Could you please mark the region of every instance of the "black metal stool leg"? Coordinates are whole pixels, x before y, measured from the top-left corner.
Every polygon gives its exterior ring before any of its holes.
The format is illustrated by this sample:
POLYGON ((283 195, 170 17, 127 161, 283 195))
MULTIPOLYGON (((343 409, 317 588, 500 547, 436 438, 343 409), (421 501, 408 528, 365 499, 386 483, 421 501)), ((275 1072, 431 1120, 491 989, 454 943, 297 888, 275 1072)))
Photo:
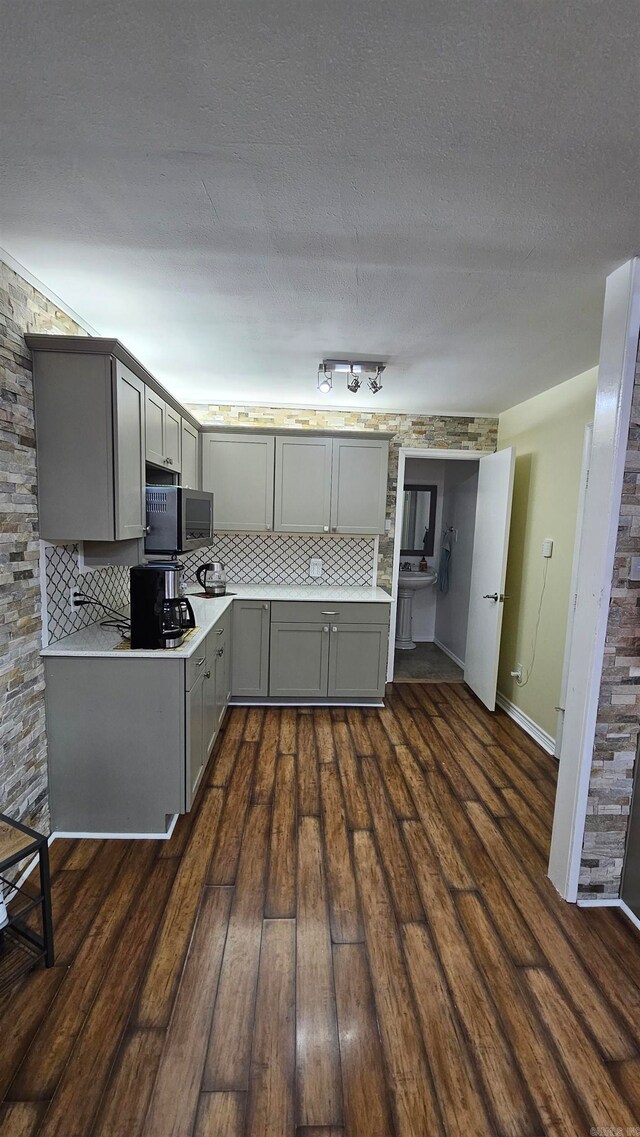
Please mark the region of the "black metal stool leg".
POLYGON ((54 946, 49 867, 48 848, 45 840, 39 849, 39 860, 40 882, 42 897, 42 912, 43 934, 45 953, 45 961, 47 968, 54 965, 54 946))

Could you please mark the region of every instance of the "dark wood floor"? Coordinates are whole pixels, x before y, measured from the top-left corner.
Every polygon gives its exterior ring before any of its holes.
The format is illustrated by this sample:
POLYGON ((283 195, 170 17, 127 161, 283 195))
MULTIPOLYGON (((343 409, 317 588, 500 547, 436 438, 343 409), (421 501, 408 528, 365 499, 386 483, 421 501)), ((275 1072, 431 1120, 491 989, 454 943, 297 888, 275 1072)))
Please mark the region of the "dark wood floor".
POLYGON ((555 764, 503 714, 488 715, 461 685, 396 686, 383 710, 233 709, 206 776, 195 810, 179 821, 170 842, 55 842, 52 848, 57 941, 57 967, 33 975, 0 1010, 0 1129, 1 1137, 241 1137, 287 1137, 424 1137, 428 1135, 587 1135, 591 1126, 622 1130, 640 1123, 640 951, 634 929, 611 910, 579 910, 560 901, 544 874, 554 795, 555 764))

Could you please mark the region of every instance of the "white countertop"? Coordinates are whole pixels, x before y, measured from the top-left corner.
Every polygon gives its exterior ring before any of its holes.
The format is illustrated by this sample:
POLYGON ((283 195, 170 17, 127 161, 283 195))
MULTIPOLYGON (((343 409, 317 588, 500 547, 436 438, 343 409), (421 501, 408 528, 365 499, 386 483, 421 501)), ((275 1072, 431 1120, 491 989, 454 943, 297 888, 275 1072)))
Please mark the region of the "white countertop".
POLYGON ((324 603, 364 602, 390 604, 392 599, 389 593, 378 587, 348 587, 240 584, 228 582, 226 595, 218 598, 202 598, 199 586, 190 586, 186 591, 193 608, 197 627, 193 635, 178 648, 165 650, 116 650, 122 639, 114 628, 104 628, 98 623, 86 627, 43 649, 41 653, 43 657, 75 656, 116 658, 126 660, 143 658, 164 659, 186 659, 195 652, 215 623, 236 599, 271 601, 316 601, 324 603))

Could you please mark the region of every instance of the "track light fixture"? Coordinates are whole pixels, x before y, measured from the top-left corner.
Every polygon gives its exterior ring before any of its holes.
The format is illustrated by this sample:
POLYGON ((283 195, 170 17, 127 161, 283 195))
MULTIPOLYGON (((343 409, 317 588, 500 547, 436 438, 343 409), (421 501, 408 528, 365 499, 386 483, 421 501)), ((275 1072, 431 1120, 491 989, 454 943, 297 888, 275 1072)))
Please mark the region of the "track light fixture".
POLYGON ((382 388, 381 377, 386 365, 382 362, 373 361, 336 359, 324 359, 319 366, 317 389, 327 395, 333 388, 333 373, 343 373, 347 376, 346 381, 346 388, 351 394, 356 394, 363 385, 363 380, 359 376, 363 373, 370 375, 367 381, 368 390, 373 394, 377 394, 382 388))
POLYGON ((317 390, 324 394, 330 394, 333 385, 332 380, 332 373, 324 364, 320 364, 318 371, 317 390))

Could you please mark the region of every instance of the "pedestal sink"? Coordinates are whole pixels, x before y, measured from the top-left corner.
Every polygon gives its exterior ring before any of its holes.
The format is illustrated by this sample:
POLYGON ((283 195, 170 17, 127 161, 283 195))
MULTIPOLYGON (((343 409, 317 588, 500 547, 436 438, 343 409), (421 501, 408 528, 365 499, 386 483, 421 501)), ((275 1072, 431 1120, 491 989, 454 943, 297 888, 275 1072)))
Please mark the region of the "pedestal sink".
POLYGON ((423 589, 434 584, 437 579, 436 571, 419 572, 409 572, 405 571, 398 574, 398 605, 395 648, 401 650, 414 650, 416 645, 411 636, 412 626, 412 614, 413 598, 416 591, 423 589))

